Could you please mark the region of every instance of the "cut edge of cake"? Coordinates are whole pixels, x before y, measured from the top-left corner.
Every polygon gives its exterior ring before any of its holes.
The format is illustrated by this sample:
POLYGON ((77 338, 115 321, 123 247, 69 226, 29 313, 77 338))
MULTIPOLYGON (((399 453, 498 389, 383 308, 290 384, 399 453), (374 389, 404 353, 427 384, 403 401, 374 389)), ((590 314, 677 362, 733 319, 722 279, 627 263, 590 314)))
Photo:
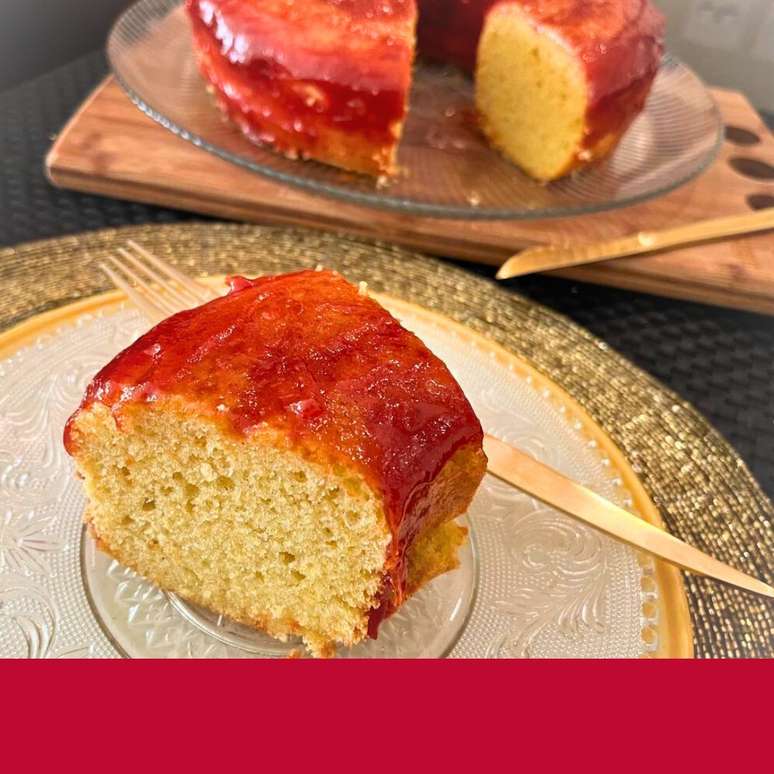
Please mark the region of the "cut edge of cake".
POLYGON ((482 130, 495 148, 537 180, 551 180, 564 176, 580 163, 579 152, 583 145, 585 121, 588 105, 586 77, 577 59, 563 43, 535 26, 527 14, 515 3, 505 3, 490 9, 485 21, 478 49, 475 96, 482 130))
MULTIPOLYGON (((478 46, 475 97, 482 130, 494 147, 534 178, 546 182, 556 180, 605 158, 614 150, 632 122, 643 109, 657 71, 660 46, 657 39, 646 36, 647 44, 641 47, 652 53, 627 54, 626 68, 632 68, 630 80, 622 77, 618 85, 606 65, 603 83, 592 72, 586 49, 575 41, 566 40, 560 26, 556 29, 533 18, 519 2, 504 2, 491 8, 485 19, 478 46)), ((625 46, 623 40, 613 39, 607 43, 610 57, 625 46)), ((656 29, 660 17, 649 15, 647 25, 656 29)), ((598 49, 594 49, 594 67, 601 61, 598 49)), ((630 45, 638 49, 640 41, 632 39, 630 45)))
MULTIPOLYGON (((246 439, 231 435, 216 419, 173 397, 123 410, 119 425, 109 408, 97 402, 75 416, 70 432, 77 468, 90 499, 84 518, 100 549, 144 577, 190 601, 283 640, 299 635, 314 656, 332 656, 336 644, 355 645, 367 636, 383 579, 392 538, 380 499, 355 469, 296 448, 285 435, 269 430, 246 439)), ((458 566, 457 551, 466 539, 466 530, 452 520, 466 510, 476 488, 461 487, 461 472, 468 483, 484 474, 485 461, 482 450, 462 448, 455 453, 433 483, 434 517, 408 548, 405 599, 435 577, 458 566)))

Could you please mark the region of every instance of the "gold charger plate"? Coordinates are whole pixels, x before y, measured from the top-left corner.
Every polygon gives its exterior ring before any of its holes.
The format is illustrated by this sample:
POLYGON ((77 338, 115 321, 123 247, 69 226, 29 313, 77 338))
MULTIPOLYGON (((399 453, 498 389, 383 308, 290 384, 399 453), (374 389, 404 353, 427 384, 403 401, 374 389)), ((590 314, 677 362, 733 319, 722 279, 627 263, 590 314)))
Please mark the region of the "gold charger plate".
MULTIPOLYGON (((0 301, 0 327, 34 317, 0 338, 0 355, 4 356, 68 315, 105 303, 106 298, 83 301, 74 308, 35 317, 39 313, 105 289, 106 285, 95 266, 105 254, 132 238, 192 273, 234 271, 248 274, 290 270, 320 262, 356 279, 365 279, 373 290, 397 296, 462 323, 459 332, 491 348, 494 357, 508 358, 567 404, 625 477, 640 515, 656 520, 660 510, 670 531, 750 573, 772 580, 768 560, 773 544, 770 528, 772 508, 736 455, 693 409, 568 320, 464 272, 396 248, 313 232, 219 224, 131 227, 30 244, 0 251, 0 275, 4 292, 0 301)), ((762 656, 771 655, 772 608, 763 601, 693 576, 686 578, 697 656, 762 656)), ((668 615, 659 619, 659 655, 687 656, 691 653, 690 626, 677 570, 659 565, 657 578, 668 615)))

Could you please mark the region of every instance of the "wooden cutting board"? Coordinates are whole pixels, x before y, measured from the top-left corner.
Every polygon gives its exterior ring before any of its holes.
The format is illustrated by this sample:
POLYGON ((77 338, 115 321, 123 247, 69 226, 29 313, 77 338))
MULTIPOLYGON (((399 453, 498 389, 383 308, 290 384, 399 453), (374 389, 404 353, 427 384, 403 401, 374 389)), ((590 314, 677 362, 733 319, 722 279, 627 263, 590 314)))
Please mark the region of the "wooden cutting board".
MULTIPOLYGON (((252 222, 293 224, 359 234, 405 245, 438 255, 497 265, 521 247, 542 242, 585 242, 618 236, 644 229, 656 229, 700 219, 748 211, 751 206, 774 206, 774 139, 748 101, 738 92, 713 90, 727 126, 733 127, 715 164, 697 180, 665 196, 644 204, 594 215, 533 221, 469 221, 434 219, 370 209, 314 195, 272 182, 197 148, 153 122, 132 104, 111 76, 96 89, 60 133, 46 160, 47 174, 56 186, 252 222)), ((763 234, 640 257, 628 258, 557 272, 563 276, 652 293, 774 314, 774 231, 763 234)))

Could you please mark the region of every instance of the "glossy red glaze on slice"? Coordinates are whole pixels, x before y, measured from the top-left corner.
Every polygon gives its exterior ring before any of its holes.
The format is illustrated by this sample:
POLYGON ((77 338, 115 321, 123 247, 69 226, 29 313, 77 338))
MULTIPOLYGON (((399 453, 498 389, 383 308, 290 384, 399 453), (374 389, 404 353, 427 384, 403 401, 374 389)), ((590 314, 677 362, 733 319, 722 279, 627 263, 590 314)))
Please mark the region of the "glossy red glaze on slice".
MULTIPOLYGON (((189 403, 191 410, 209 415, 229 431, 246 438, 266 427, 282 431, 297 451, 328 462, 354 466, 376 492, 383 496, 392 539, 380 607, 373 616, 375 624, 402 601, 405 578, 404 554, 428 517, 427 493, 430 484, 455 452, 466 446, 481 451, 482 428, 465 396, 446 366, 384 309, 332 271, 305 271, 250 280, 233 278, 229 295, 164 320, 113 359, 92 379, 78 412, 98 402, 110 408, 119 427, 126 407, 175 395, 189 403)), ((72 428, 77 411, 65 429, 65 446, 71 454, 76 450, 72 428)))

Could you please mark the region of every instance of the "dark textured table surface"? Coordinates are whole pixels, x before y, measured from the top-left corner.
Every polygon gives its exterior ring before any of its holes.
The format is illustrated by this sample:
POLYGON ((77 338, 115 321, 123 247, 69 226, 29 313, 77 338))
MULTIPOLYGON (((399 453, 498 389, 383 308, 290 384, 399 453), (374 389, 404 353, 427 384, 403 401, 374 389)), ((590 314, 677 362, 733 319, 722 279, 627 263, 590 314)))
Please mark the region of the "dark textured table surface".
MULTIPOLYGON (((572 318, 699 408, 738 450, 770 497, 774 497, 774 318, 742 313, 546 277, 530 277, 513 282, 512 289, 572 318)), ((0 95, 0 246, 83 231, 127 224, 203 219, 184 212, 57 190, 46 181, 42 161, 57 131, 107 71, 103 55, 96 52, 0 95)), ((471 264, 470 271, 491 276, 491 271, 471 264)))

